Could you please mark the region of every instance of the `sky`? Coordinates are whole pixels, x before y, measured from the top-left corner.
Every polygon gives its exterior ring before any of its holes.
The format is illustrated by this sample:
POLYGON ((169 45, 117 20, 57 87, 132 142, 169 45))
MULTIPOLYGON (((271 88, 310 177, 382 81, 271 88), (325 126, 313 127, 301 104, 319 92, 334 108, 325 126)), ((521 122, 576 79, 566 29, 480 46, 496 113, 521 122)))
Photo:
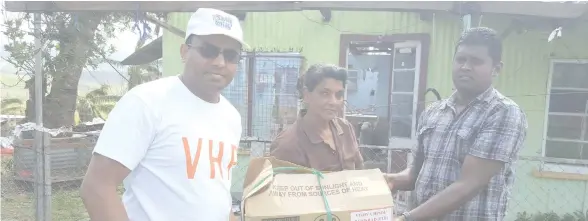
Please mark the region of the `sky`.
MULTIPOLYGON (((109 64, 105 63, 100 65, 99 65, 97 70, 85 70, 81 78, 80 83, 86 82, 104 84, 117 84, 124 83, 124 79, 120 76, 118 72, 125 73, 120 69, 114 70, 109 64)), ((113 60, 121 61, 130 55, 134 52, 136 43, 139 38, 139 34, 132 31, 126 31, 116 34, 117 38, 113 39, 109 39, 109 43, 113 44, 116 50, 115 52, 108 57, 113 60)), ((0 31, 5 31, 4 20, 12 18, 23 15, 19 13, 6 12, 2 9, 0 17, 0 31)), ((0 59, 0 75, 13 74, 17 71, 12 66, 2 59, 0 59)), ((6 36, 0 33, 0 57, 4 58, 10 55, 5 51, 3 46, 8 40, 6 36)), ((35 40, 31 37, 26 37, 32 41, 35 40)), ((1 0, 3 5, 3 0, 1 0)))
MULTIPOLYGON (((109 43, 113 44, 117 50, 117 52, 111 56, 112 59, 117 60, 121 60, 125 58, 129 55, 133 53, 135 44, 139 38, 138 34, 131 31, 127 31, 116 34, 117 38, 115 39, 110 39, 109 43)), ((19 13, 6 12, 2 11, 2 16, 0 16, 0 24, 4 24, 5 18, 13 18, 19 15, 19 13)), ((0 33, 0 42, 3 46, 7 40, 6 36, 0 33)), ((3 56, 5 56, 4 48, 2 46, 1 49, 2 53, 0 53, 3 56)), ((6 26, 0 25, 0 30, 4 31, 6 26)), ((32 37, 29 38, 32 40, 32 37)))

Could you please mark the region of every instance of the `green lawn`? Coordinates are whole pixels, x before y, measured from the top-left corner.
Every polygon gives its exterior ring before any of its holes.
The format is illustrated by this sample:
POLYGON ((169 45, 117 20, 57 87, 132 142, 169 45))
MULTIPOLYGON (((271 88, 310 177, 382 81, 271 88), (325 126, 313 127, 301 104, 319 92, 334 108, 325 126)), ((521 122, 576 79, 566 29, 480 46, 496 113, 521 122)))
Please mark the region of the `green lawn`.
MULTIPOLYGON (((24 81, 20 81, 16 75, 4 74, 0 74, 0 80, 2 83, 0 86, 1 90, 0 91, 0 98, 18 98, 25 102, 28 98, 28 89, 24 89, 24 81)), ((96 83, 84 82, 86 83, 81 83, 78 87, 78 94, 83 95, 90 91, 95 89, 100 88, 100 84, 96 83)), ((111 85, 112 89, 116 91, 123 90, 124 85, 111 85)))
MULTIPOLYGON (((36 208, 35 201, 35 197, 32 188, 23 183, 16 183, 11 172, 11 157, 2 157, 2 166, 1 189, 2 193, 1 202, 1 215, 0 220, 5 221, 34 221, 36 208)), ((79 191, 78 186, 68 186, 70 187, 54 188, 52 192, 51 200, 52 216, 52 220, 61 221, 72 221, 89 220, 88 216, 79 195, 79 191)))
MULTIPOLYGON (((18 190, 12 193, 7 193, 2 195, 1 210, 1 220, 6 221, 35 221, 35 198, 32 191, 22 190, 18 190)), ((52 192, 52 199, 51 203, 52 209, 52 220, 67 221, 72 221, 89 220, 81 199, 77 190, 61 190, 52 192)), ((5 184, 3 180, 2 184, 2 188, 5 189, 5 184)))

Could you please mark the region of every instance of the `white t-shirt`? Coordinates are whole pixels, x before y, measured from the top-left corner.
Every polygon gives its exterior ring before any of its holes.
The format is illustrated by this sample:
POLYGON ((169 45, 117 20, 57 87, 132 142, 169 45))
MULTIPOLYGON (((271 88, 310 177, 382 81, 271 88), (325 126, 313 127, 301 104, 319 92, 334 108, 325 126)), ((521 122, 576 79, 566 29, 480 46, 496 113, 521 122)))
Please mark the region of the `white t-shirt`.
POLYGON ((93 151, 119 162, 132 171, 124 181, 125 190, 123 200, 126 210, 131 221, 228 221, 232 202, 230 191, 232 169, 236 164, 238 147, 242 130, 240 114, 223 96, 218 103, 209 103, 202 100, 189 91, 177 76, 160 79, 137 86, 125 94, 112 110, 93 151))

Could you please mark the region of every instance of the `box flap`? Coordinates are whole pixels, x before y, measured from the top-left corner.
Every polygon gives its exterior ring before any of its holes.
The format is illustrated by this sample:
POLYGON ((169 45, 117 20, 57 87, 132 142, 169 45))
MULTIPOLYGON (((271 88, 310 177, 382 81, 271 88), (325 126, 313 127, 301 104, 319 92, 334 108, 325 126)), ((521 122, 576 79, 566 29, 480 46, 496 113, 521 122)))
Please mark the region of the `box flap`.
POLYGON ((279 160, 273 157, 259 157, 251 159, 245 176, 244 183, 243 197, 242 198, 243 201, 262 189, 272 182, 273 178, 276 173, 312 173, 314 170, 285 161, 279 160))

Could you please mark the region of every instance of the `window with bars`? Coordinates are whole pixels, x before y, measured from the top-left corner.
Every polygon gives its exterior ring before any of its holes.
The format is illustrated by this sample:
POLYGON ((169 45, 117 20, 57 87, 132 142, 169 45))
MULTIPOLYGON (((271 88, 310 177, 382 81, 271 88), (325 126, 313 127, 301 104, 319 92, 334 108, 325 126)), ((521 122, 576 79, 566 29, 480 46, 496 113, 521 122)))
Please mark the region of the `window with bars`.
POLYGON ((543 153, 545 157, 560 158, 578 160, 588 160, 588 61, 570 60, 572 61, 553 61, 551 69, 549 89, 547 100, 547 117, 545 145, 543 153))

